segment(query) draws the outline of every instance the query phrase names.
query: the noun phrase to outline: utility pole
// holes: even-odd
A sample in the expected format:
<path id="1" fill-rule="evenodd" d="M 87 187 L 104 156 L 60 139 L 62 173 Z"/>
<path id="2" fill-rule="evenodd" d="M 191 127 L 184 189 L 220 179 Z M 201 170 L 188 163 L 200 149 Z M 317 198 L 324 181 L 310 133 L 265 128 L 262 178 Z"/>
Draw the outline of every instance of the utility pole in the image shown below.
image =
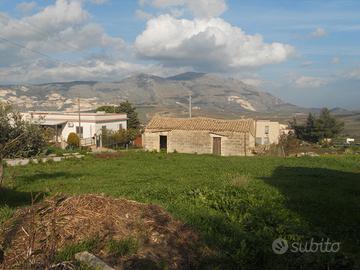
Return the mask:
<path id="1" fill-rule="evenodd" d="M 190 91 L 189 94 L 189 118 L 192 118 L 192 97 Z"/>
<path id="2" fill-rule="evenodd" d="M 78 130 L 78 134 L 80 139 L 82 138 L 81 125 L 81 120 L 80 105 L 80 98 L 78 98 L 78 123 L 79 121 Z"/>

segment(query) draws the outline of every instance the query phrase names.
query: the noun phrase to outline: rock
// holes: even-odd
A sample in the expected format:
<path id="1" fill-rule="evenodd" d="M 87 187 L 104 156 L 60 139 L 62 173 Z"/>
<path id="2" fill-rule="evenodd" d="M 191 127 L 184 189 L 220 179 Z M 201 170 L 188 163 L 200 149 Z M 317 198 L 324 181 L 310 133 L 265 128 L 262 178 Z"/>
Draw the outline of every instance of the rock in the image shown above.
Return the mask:
<path id="1" fill-rule="evenodd" d="M 52 159 L 54 162 L 58 162 L 62 160 L 62 158 L 60 157 L 55 157 L 57 156 L 53 157 Z"/>
<path id="2" fill-rule="evenodd" d="M 309 152 L 305 154 L 308 156 L 315 157 L 320 156 L 316 153 L 312 152 Z"/>
<path id="3" fill-rule="evenodd" d="M 115 270 L 115 269 L 109 266 L 104 262 L 100 259 L 94 255 L 86 251 L 82 252 L 75 254 L 75 259 L 80 262 L 86 263 L 87 265 L 96 269 L 103 270 Z"/>

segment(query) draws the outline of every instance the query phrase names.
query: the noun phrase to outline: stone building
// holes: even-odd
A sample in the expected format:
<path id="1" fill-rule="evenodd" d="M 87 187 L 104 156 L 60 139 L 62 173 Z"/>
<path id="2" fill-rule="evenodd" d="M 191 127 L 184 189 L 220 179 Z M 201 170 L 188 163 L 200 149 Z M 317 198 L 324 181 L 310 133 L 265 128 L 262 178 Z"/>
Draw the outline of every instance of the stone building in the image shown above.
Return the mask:
<path id="1" fill-rule="evenodd" d="M 146 150 L 153 151 L 158 151 L 162 150 L 169 153 L 173 152 L 186 153 L 209 154 L 213 154 L 225 156 L 238 156 L 251 155 L 255 144 L 255 121 L 251 119 L 227 120 L 204 118 L 176 118 L 154 117 L 146 127 L 143 137 L 143 145 Z"/>

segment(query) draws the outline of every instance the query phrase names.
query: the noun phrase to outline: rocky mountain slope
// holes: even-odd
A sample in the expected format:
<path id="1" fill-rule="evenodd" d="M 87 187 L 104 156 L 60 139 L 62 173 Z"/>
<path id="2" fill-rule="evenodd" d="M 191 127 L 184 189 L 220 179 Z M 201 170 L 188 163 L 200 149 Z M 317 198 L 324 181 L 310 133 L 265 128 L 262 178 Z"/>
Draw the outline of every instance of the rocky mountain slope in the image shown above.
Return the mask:
<path id="1" fill-rule="evenodd" d="M 177 110 L 182 111 L 186 110 L 189 94 L 192 95 L 193 111 L 216 112 L 256 112 L 297 111 L 299 108 L 267 93 L 259 90 L 236 79 L 219 77 L 214 75 L 190 72 L 177 75 L 169 78 L 165 78 L 144 74 L 129 77 L 117 82 L 107 82 L 81 81 L 32 85 L 14 85 L 0 86 L 0 101 L 9 101 L 18 105 L 19 109 L 28 110 L 75 110 L 77 106 L 77 98 L 81 98 L 81 109 L 93 109 L 100 105 L 107 104 L 116 104 L 124 100 L 128 100 L 136 105 L 154 107 L 172 111 Z"/>

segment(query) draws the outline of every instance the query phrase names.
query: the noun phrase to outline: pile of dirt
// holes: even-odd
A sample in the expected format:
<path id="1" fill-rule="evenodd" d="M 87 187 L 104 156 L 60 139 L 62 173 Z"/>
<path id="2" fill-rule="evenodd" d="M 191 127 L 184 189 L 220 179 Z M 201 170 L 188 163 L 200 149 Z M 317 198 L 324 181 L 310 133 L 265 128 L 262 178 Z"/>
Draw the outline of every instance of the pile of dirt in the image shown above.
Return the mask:
<path id="1" fill-rule="evenodd" d="M 117 199 L 96 195 L 84 195 L 70 197 L 58 196 L 47 199 L 28 208 L 19 209 L 15 214 L 12 219 L 7 222 L 0 233 L 0 244 L 5 253 L 0 269 L 57 269 L 71 269 L 65 265 L 71 265 L 72 257 L 69 262 L 63 263 L 58 259 L 64 257 L 59 255 L 82 251 L 81 247 L 89 247 L 83 244 L 94 239 L 91 252 L 116 269 L 183 269 L 194 268 L 197 263 L 198 253 L 197 244 L 199 240 L 198 236 L 189 228 L 175 219 L 159 206 L 140 203 L 123 199 Z M 137 243 L 135 248 L 130 248 L 125 245 L 130 240 Z M 115 248 L 108 248 L 110 243 L 115 243 Z"/>

